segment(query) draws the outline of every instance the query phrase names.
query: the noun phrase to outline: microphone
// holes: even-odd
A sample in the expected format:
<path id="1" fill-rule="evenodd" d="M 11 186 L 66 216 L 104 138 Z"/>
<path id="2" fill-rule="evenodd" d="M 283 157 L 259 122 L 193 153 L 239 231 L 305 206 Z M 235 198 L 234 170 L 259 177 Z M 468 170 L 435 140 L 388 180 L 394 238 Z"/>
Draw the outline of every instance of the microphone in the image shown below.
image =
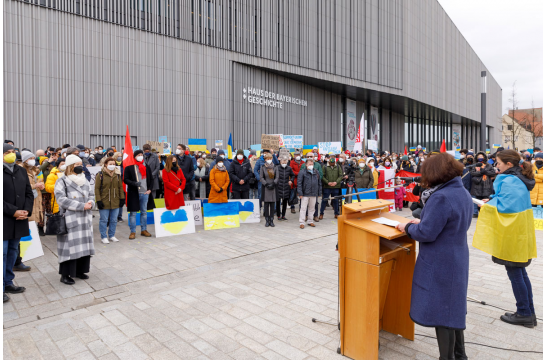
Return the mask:
<path id="1" fill-rule="evenodd" d="M 421 181 L 421 177 L 396 177 L 396 179 L 398 179 L 406 181 L 410 183 L 411 182 L 419 182 Z"/>

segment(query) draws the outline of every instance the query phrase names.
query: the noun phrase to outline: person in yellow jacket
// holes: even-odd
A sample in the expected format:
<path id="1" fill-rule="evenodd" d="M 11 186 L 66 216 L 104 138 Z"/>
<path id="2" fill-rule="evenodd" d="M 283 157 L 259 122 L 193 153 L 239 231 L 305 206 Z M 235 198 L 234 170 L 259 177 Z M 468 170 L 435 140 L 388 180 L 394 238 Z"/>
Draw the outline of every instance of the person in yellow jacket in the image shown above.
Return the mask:
<path id="1" fill-rule="evenodd" d="M 56 166 L 52 169 L 47 178 L 45 185 L 45 190 L 49 193 L 51 193 L 51 205 L 52 213 L 55 213 L 59 212 L 59 207 L 56 201 L 54 194 L 55 185 L 58 179 L 64 176 L 64 171 L 66 167 L 64 164 L 65 162 L 65 158 L 59 158 L 56 163 Z"/>
<path id="2" fill-rule="evenodd" d="M 373 157 L 369 157 L 367 160 L 367 164 L 370 169 L 371 169 L 374 179 L 373 188 L 377 188 L 379 176 L 379 173 L 375 166 L 375 161 Z"/>
<path id="3" fill-rule="evenodd" d="M 539 205 L 543 206 L 543 153 L 537 153 L 535 156 L 535 162 L 533 166 L 534 177 L 536 184 L 534 188 L 530 193 L 531 202 L 533 206 Z"/>

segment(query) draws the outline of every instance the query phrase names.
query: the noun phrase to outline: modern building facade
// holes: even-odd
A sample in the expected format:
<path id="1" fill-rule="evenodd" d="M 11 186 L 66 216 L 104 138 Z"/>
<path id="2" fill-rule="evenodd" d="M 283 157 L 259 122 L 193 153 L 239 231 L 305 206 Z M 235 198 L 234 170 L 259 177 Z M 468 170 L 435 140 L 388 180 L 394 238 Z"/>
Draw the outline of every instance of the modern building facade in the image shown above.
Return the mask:
<path id="1" fill-rule="evenodd" d="M 111 146 L 122 146 L 127 124 L 136 146 L 165 135 L 172 144 L 186 143 L 188 138 L 206 138 L 210 148 L 217 139 L 225 143 L 232 132 L 235 147 L 245 147 L 260 142 L 261 134 L 304 135 L 304 144 L 315 144 L 321 141 L 343 141 L 344 147 L 351 147 L 363 113 L 366 138 L 376 140 L 379 149 L 399 151 L 419 144 L 429 149 L 438 148 L 443 138 L 452 149 L 453 132 L 457 133 L 462 147 L 480 149 L 481 113 L 481 92 L 486 91 L 486 137 L 490 144 L 501 141 L 501 88 L 436 0 L 116 0 L 4 0 L 4 136 L 33 149 L 62 143 Z M 484 70 L 488 74 L 482 85 L 481 74 Z"/>

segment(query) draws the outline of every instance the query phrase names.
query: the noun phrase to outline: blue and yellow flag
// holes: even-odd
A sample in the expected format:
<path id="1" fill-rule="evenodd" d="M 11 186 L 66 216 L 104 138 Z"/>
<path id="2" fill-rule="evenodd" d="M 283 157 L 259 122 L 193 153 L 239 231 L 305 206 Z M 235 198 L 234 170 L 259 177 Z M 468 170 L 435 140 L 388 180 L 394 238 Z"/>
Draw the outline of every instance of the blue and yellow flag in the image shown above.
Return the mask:
<path id="1" fill-rule="evenodd" d="M 203 139 L 192 138 L 188 139 L 188 146 L 190 147 L 191 151 L 206 151 L 207 149 L 207 144 L 206 139 Z"/>
<path id="2" fill-rule="evenodd" d="M 233 148 L 232 133 L 230 133 L 229 139 L 227 144 L 228 158 L 228 159 L 232 159 L 234 157 L 232 156 Z"/>
<path id="3" fill-rule="evenodd" d="M 495 195 L 492 196 L 490 201 L 481 207 L 472 245 L 476 248 L 497 258 L 508 261 L 517 262 L 526 262 L 530 259 L 537 257 L 536 240 L 534 228 L 533 212 L 529 192 L 523 182 L 514 175 L 498 175 L 494 183 Z"/>

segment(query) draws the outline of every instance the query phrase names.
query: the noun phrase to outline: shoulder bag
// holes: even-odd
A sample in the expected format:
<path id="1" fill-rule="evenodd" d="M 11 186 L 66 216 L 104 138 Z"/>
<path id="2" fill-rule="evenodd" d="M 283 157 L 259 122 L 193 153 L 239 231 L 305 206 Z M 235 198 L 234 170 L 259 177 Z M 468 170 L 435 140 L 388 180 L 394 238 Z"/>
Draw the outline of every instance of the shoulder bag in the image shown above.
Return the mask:
<path id="1" fill-rule="evenodd" d="M 55 214 L 56 213 L 50 214 L 46 214 L 47 219 L 45 233 L 47 235 L 66 235 L 68 232 L 66 226 L 66 222 L 64 212 L 64 210 L 61 214 L 61 208 L 59 204 L 59 212 Z M 65 187 L 65 193 L 67 197 L 66 182 L 63 180 Z M 54 197 L 57 204 L 56 197 Z M 53 208 L 54 210 L 54 205 Z"/>

